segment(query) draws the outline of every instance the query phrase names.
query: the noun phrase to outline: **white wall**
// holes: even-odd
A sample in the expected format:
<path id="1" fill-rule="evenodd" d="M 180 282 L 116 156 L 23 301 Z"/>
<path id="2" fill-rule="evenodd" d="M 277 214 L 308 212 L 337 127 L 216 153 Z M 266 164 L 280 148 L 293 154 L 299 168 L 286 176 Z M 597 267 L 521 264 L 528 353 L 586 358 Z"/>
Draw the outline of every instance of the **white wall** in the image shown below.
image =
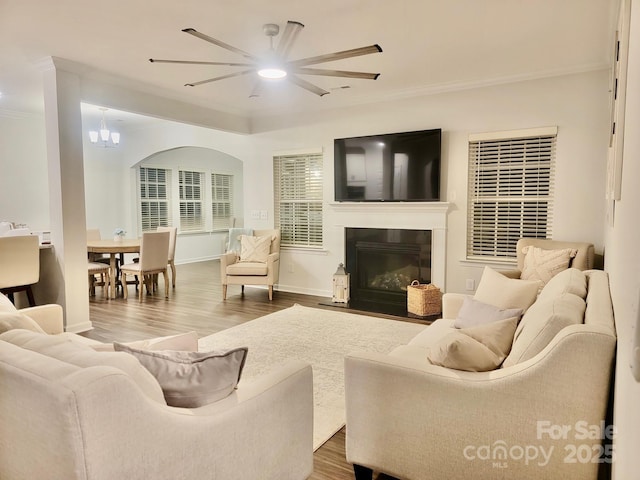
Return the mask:
<path id="1" fill-rule="evenodd" d="M 638 186 L 640 174 L 640 92 L 637 87 L 640 83 L 640 3 L 634 2 L 632 6 L 627 92 L 621 200 L 616 202 L 614 227 L 607 230 L 605 266 L 609 273 L 618 337 L 614 419 L 617 431 L 615 442 L 616 460 L 613 465 L 613 479 L 620 480 L 638 478 L 638 453 L 640 449 L 640 382 L 635 380 L 629 367 L 632 359 L 632 342 L 634 331 L 640 329 L 640 226 L 638 220 L 640 216 L 640 190 Z"/>
<path id="2" fill-rule="evenodd" d="M 4 117 L 0 116 L 0 221 L 8 221 L 25 224 L 34 231 L 49 229 L 49 192 L 45 138 L 45 127 L 44 118 L 40 115 L 26 115 L 13 118 Z"/>

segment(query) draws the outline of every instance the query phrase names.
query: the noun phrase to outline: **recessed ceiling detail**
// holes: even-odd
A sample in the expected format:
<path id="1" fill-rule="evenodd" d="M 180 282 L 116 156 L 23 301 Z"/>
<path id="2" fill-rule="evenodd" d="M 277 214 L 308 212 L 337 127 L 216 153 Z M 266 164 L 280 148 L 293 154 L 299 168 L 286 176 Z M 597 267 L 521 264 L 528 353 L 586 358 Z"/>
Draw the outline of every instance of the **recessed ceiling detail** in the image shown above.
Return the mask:
<path id="1" fill-rule="evenodd" d="M 183 29 L 182 31 L 220 47 L 240 55 L 246 59 L 244 62 L 217 62 L 184 60 L 148 59 L 154 63 L 166 63 L 196 65 L 211 65 L 237 67 L 243 67 L 245 69 L 232 73 L 186 84 L 185 86 L 193 87 L 225 79 L 250 75 L 255 75 L 256 83 L 249 97 L 258 97 L 264 81 L 287 81 L 319 96 L 327 95 L 329 92 L 300 77 L 302 75 L 310 75 L 340 77 L 358 79 L 375 80 L 379 77 L 379 73 L 356 72 L 352 71 L 327 69 L 309 68 L 309 66 L 360 56 L 383 52 L 378 44 L 295 60 L 288 60 L 289 53 L 300 32 L 305 27 L 302 23 L 295 21 L 288 21 L 276 48 L 274 48 L 274 39 L 279 33 L 279 26 L 275 24 L 267 24 L 263 26 L 263 31 L 270 40 L 270 49 L 266 55 L 254 55 L 190 28 Z"/>

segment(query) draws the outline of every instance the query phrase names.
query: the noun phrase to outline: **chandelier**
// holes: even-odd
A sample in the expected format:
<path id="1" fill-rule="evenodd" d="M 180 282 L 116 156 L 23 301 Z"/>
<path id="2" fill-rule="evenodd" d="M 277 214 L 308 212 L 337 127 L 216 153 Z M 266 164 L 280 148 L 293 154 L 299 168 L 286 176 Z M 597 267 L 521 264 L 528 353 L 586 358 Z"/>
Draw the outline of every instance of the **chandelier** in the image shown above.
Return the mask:
<path id="1" fill-rule="evenodd" d="M 90 141 L 94 144 L 97 144 L 106 148 L 110 148 L 114 147 L 119 144 L 120 140 L 120 133 L 113 131 L 113 132 L 108 129 L 106 125 L 105 116 L 105 112 L 109 109 L 105 108 L 99 108 L 102 112 L 102 117 L 99 131 L 94 130 L 89 132 Z"/>

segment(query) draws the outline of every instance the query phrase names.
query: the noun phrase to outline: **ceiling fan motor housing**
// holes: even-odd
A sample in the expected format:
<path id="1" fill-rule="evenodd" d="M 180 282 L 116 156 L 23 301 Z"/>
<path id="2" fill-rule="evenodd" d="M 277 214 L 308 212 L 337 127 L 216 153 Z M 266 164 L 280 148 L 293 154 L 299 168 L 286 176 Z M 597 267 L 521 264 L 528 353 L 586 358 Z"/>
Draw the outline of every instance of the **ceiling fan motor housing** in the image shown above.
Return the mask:
<path id="1" fill-rule="evenodd" d="M 269 23 L 264 25 L 263 26 L 263 31 L 265 35 L 271 37 L 275 37 L 279 32 L 279 27 L 277 24 Z"/>

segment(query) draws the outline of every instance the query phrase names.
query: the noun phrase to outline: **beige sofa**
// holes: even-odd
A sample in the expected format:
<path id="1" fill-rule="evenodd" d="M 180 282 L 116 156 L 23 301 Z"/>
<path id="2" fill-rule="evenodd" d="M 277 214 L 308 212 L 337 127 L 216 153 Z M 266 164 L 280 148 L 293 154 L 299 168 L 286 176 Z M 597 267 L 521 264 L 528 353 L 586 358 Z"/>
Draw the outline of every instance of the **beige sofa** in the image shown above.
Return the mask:
<path id="1" fill-rule="evenodd" d="M 93 343 L 73 334 L 62 333 L 62 312 L 58 305 L 21 309 L 45 330 L 46 334 L 22 329 L 9 330 L 0 335 L 0 476 L 3 480 L 54 479 L 112 480 L 243 479 L 303 480 L 311 474 L 313 466 L 312 428 L 313 408 L 311 366 L 298 361 L 291 361 L 275 371 L 251 382 L 240 381 L 236 390 L 224 399 L 202 407 L 189 409 L 168 406 L 154 377 L 132 356 L 123 352 L 97 352 L 85 343 Z M 16 311 L 6 298 L 0 295 L 0 312 Z"/>
<path id="2" fill-rule="evenodd" d="M 609 440 L 613 433 L 608 425 L 602 432 L 608 404 L 616 341 L 615 327 L 607 274 L 602 271 L 569 269 L 548 283 L 522 318 L 508 356 L 500 369 L 478 372 L 456 370 L 434 365 L 427 361 L 428 352 L 451 331 L 464 297 L 460 294 L 445 294 L 443 300 L 443 318 L 434 322 L 410 342 L 387 355 L 368 352 L 355 352 L 345 358 L 346 436 L 347 460 L 353 464 L 358 478 L 371 478 L 371 470 L 384 472 L 402 479 L 542 479 L 596 479 L 600 463 L 612 461 L 611 447 L 602 445 L 602 436 Z M 574 280 L 584 286 L 573 291 L 570 287 Z"/>

